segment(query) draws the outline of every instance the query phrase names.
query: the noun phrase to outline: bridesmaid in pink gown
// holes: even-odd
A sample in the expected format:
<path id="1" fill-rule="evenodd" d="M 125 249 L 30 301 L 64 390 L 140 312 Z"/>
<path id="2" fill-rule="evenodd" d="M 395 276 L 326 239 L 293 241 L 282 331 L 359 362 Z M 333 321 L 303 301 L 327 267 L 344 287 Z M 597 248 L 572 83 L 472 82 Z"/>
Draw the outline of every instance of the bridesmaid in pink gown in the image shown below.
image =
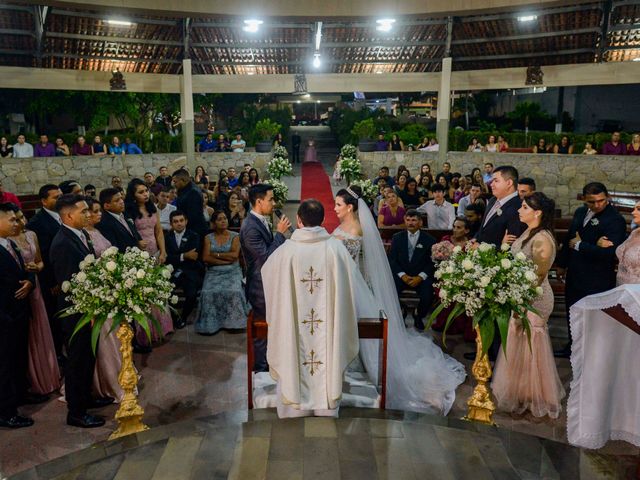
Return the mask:
<path id="1" fill-rule="evenodd" d="M 149 190 L 142 180 L 136 178 L 129 183 L 125 200 L 125 212 L 128 217 L 134 219 L 135 225 L 143 241 L 143 248 L 151 255 L 155 257 L 160 264 L 164 264 L 166 260 L 166 251 L 164 241 L 164 234 L 159 221 L 159 214 L 154 204 L 150 199 Z M 152 314 L 162 327 L 162 337 L 173 332 L 173 320 L 167 308 L 163 311 L 153 307 Z M 148 338 L 143 328 L 137 328 L 136 339 L 140 345 L 149 345 Z M 159 341 L 161 337 L 156 330 L 155 326 L 151 323 L 152 342 Z"/>
<path id="2" fill-rule="evenodd" d="M 96 364 L 94 374 L 93 387 L 98 397 L 112 397 L 116 403 L 120 402 L 124 393 L 118 382 L 118 376 L 121 368 L 120 343 L 115 333 L 110 331 L 112 325 L 110 319 L 102 326 L 96 358 Z M 92 199 L 88 201 L 91 214 L 89 226 L 86 229 L 91 239 L 97 259 L 112 245 L 95 227 L 102 217 L 102 212 L 100 204 Z"/>
<path id="3" fill-rule="evenodd" d="M 38 281 L 36 277 L 36 284 L 30 296 L 30 302 L 32 314 L 29 327 L 29 359 L 28 372 L 32 392 L 39 394 L 48 394 L 61 389 L 61 377 L 48 317 Z M 19 211 L 17 215 L 20 226 L 20 232 L 17 236 L 12 238 L 20 248 L 27 270 L 38 273 L 43 267 L 38 241 L 34 232 L 25 229 L 26 221 L 23 212 Z"/>
<path id="4" fill-rule="evenodd" d="M 307 146 L 305 152 L 304 163 L 315 162 L 317 162 L 317 155 L 316 150 L 315 143 L 314 139 L 309 139 L 307 143 Z"/>

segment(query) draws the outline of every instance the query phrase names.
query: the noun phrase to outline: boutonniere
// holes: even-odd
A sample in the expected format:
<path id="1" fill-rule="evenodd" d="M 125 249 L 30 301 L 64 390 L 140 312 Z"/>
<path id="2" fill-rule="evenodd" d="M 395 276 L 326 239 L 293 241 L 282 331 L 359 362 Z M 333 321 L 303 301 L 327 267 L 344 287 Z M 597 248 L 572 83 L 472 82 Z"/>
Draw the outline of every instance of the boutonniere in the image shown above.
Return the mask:
<path id="1" fill-rule="evenodd" d="M 421 249 L 423 248 L 423 245 L 421 244 L 417 244 L 415 248 L 418 249 L 418 248 Z"/>
<path id="2" fill-rule="evenodd" d="M 183 243 L 187 241 L 187 239 L 184 235 L 181 240 L 182 244 Z"/>
<path id="3" fill-rule="evenodd" d="M 591 219 L 591 222 L 590 222 L 592 226 L 596 226 L 599 225 L 600 222 L 599 221 L 597 218 L 595 218 Z"/>
<path id="4" fill-rule="evenodd" d="M 502 211 L 499 207 L 496 211 L 496 215 L 499 216 L 501 216 L 503 212 Z"/>

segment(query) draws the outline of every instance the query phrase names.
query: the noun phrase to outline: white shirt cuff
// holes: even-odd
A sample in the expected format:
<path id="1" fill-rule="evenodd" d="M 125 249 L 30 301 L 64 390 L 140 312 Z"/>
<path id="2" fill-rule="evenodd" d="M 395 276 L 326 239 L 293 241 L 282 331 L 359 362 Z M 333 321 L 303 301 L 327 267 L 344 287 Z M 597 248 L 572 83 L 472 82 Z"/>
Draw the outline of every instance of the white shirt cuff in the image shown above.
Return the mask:
<path id="1" fill-rule="evenodd" d="M 399 278 L 402 278 L 405 274 L 405 272 L 400 272 L 397 274 Z"/>
<path id="2" fill-rule="evenodd" d="M 180 261 L 183 262 L 184 260 L 184 254 L 180 254 Z"/>
<path id="3" fill-rule="evenodd" d="M 422 272 L 421 272 L 417 275 L 421 277 L 424 282 L 427 278 L 428 277 L 426 273 Z"/>
<path id="4" fill-rule="evenodd" d="M 581 241 L 578 241 L 574 246 L 574 250 L 579 251 L 579 246 L 580 248 Z"/>

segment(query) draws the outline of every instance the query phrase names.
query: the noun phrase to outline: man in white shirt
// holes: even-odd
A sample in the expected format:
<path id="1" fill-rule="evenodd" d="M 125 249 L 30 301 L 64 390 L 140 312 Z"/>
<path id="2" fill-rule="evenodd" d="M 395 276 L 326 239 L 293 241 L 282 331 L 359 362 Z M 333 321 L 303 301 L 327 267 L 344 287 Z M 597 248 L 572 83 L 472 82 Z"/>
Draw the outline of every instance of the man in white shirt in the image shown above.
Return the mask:
<path id="1" fill-rule="evenodd" d="M 30 143 L 27 143 L 24 135 L 20 134 L 18 137 L 18 142 L 13 147 L 13 156 L 16 158 L 29 158 L 34 156 L 34 152 L 33 147 Z"/>
<path id="2" fill-rule="evenodd" d="M 419 213 L 426 213 L 427 217 L 427 228 L 435 230 L 451 230 L 455 217 L 455 210 L 452 204 L 448 202 L 444 199 L 445 189 L 441 184 L 434 184 L 432 188 L 433 200 L 430 200 L 417 209 Z"/>
<path id="3" fill-rule="evenodd" d="M 237 133 L 235 138 L 231 143 L 231 147 L 233 152 L 238 153 L 243 153 L 246 147 L 246 142 L 242 139 L 242 135 L 241 133 Z"/>
<path id="4" fill-rule="evenodd" d="M 480 184 L 474 183 L 471 187 L 469 194 L 459 200 L 458 205 L 457 216 L 464 216 L 466 208 L 480 199 L 482 191 Z"/>
<path id="5" fill-rule="evenodd" d="M 169 188 L 164 187 L 157 195 L 157 206 L 159 213 L 160 219 L 160 223 L 163 231 L 168 231 L 171 229 L 170 216 L 172 212 L 176 210 L 175 206 L 168 203 L 169 201 Z"/>

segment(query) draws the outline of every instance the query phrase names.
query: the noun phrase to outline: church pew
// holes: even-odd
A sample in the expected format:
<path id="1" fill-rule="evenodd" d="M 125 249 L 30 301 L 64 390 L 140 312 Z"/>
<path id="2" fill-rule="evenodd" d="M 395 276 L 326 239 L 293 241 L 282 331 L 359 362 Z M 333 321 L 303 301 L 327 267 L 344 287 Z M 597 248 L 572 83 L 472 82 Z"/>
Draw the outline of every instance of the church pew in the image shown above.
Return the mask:
<path id="1" fill-rule="evenodd" d="M 388 334 L 388 321 L 385 313 L 381 309 L 379 318 L 358 318 L 358 334 L 360 339 L 378 339 L 382 340 L 381 371 L 381 377 L 380 408 L 384 411 L 386 403 L 387 354 Z M 248 409 L 253 409 L 253 367 L 255 359 L 253 339 L 267 339 L 268 335 L 268 323 L 263 319 L 254 319 L 253 311 L 250 311 L 247 320 L 247 371 L 248 393 Z"/>

